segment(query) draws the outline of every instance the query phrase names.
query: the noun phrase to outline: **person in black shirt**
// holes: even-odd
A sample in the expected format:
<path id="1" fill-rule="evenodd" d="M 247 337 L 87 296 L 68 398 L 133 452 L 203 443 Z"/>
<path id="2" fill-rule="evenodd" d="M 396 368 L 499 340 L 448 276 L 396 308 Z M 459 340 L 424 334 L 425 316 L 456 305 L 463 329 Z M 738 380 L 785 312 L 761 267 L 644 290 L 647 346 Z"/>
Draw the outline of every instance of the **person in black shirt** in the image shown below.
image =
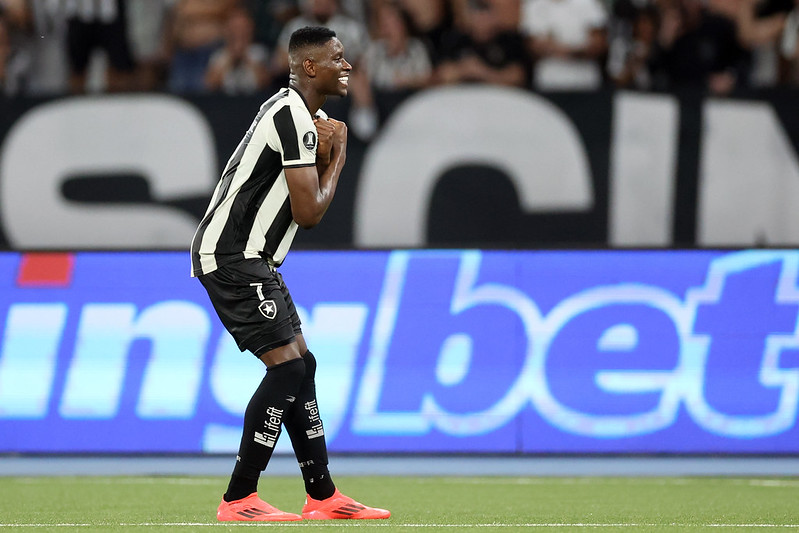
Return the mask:
<path id="1" fill-rule="evenodd" d="M 97 49 L 106 51 L 109 64 L 106 73 L 106 89 L 111 92 L 125 91 L 132 89 L 132 77 L 135 65 L 128 38 L 128 27 L 125 3 L 121 0 L 107 0 L 91 1 L 83 0 L 74 4 L 75 10 L 69 14 L 67 29 L 67 46 L 70 70 L 70 86 L 73 93 L 81 93 L 86 91 L 87 72 L 92 55 Z"/>
<path id="2" fill-rule="evenodd" d="M 435 77 L 436 81 L 443 84 L 475 82 L 522 87 L 527 87 L 530 76 L 530 68 L 524 40 L 520 32 L 503 28 L 496 14 L 488 3 L 478 2 L 466 10 L 466 30 L 454 30 L 444 38 L 440 62 L 436 68 Z"/>
<path id="3" fill-rule="evenodd" d="M 705 8 L 700 0 L 677 0 L 661 11 L 660 29 L 656 49 L 653 54 L 651 67 L 658 83 L 655 88 L 673 90 L 690 87 L 706 90 L 715 95 L 727 95 L 747 77 L 748 55 L 739 42 L 735 20 Z"/>

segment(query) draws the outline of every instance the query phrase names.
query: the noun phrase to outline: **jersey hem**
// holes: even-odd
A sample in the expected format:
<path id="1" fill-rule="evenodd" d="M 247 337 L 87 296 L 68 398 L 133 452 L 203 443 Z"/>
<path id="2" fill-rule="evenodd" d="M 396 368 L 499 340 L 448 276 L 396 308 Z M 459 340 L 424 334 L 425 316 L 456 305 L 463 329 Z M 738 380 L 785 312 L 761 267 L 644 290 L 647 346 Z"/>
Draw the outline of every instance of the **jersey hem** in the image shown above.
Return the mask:
<path id="1" fill-rule="evenodd" d="M 227 255 L 222 259 L 217 258 L 216 263 L 214 268 L 210 270 L 205 270 L 201 267 L 192 269 L 192 277 L 199 277 L 213 272 L 224 266 L 240 261 L 251 259 L 261 259 L 267 262 L 267 263 L 271 268 L 276 269 L 279 265 L 274 262 L 271 258 L 267 257 L 263 254 L 258 254 L 258 257 L 246 257 L 243 251 L 234 255 Z"/>

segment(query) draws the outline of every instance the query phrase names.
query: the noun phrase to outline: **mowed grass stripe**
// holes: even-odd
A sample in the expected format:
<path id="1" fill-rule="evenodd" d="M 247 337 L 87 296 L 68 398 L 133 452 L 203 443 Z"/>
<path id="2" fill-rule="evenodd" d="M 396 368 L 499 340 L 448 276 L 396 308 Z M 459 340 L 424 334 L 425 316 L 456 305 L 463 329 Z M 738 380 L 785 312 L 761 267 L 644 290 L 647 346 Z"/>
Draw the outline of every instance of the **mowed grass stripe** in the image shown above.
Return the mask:
<path id="1" fill-rule="evenodd" d="M 393 517 L 386 521 L 301 522 L 259 525 L 257 527 L 302 528 L 306 531 L 329 531 L 371 527 L 383 532 L 427 529 L 439 531 L 478 530 L 509 531 L 535 529 L 625 531 L 650 531 L 665 530 L 716 531 L 720 528 L 797 530 L 799 524 L 799 479 L 784 477 L 731 478 L 607 477 L 559 478 L 473 477 L 336 477 L 339 489 L 364 503 L 390 509 Z M 193 529 L 254 527 L 252 523 L 217 523 L 214 514 L 227 483 L 227 478 L 138 476 L 113 477 L 89 476 L 85 477 L 46 477 L 0 478 L 0 529 L 108 531 L 189 531 Z M 266 474 L 259 485 L 260 496 L 285 511 L 300 512 L 305 495 L 301 478 L 273 477 Z"/>
<path id="2" fill-rule="evenodd" d="M 638 528 L 648 527 L 693 528 L 701 527 L 724 528 L 799 528 L 799 524 L 663 524 L 650 523 L 648 524 L 632 523 L 606 524 L 602 523 L 536 523 L 514 524 L 493 523 L 481 524 L 433 524 L 380 522 L 335 520 L 326 522 L 315 522 L 311 521 L 275 524 L 235 523 L 125 523 L 113 524 L 0 524 L 0 528 L 47 528 L 52 527 L 75 528 L 100 527 L 105 526 L 126 528 L 131 527 L 207 527 L 218 528 L 241 527 L 317 527 L 340 528 L 344 527 L 391 528 L 550 528 Z"/>

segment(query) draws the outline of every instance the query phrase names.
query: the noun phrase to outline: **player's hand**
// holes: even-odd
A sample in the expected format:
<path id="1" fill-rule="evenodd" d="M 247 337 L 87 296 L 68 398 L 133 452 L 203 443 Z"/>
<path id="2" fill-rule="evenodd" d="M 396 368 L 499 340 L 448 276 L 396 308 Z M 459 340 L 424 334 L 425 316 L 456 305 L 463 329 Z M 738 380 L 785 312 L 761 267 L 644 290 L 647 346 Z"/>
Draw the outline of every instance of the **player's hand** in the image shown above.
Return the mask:
<path id="1" fill-rule="evenodd" d="M 334 141 L 335 125 L 328 120 L 320 118 L 315 118 L 314 121 L 317 131 L 318 140 L 317 151 L 317 159 L 323 162 L 329 162 L 331 151 Z"/>
<path id="2" fill-rule="evenodd" d="M 329 121 L 334 127 L 333 142 L 336 148 L 336 152 L 346 150 L 347 140 L 347 126 L 344 122 L 336 120 L 331 118 Z"/>

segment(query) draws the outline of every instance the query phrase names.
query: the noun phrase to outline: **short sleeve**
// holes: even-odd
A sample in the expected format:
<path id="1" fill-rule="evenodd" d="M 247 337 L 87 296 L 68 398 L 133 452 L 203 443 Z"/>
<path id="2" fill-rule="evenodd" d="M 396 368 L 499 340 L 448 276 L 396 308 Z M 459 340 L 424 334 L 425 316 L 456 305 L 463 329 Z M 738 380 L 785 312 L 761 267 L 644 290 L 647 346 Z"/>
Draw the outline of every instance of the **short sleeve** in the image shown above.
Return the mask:
<path id="1" fill-rule="evenodd" d="M 275 113 L 273 119 L 278 141 L 276 148 L 281 154 L 283 166 L 289 168 L 315 165 L 316 161 L 317 139 L 317 130 L 310 115 L 306 109 L 287 105 Z"/>

